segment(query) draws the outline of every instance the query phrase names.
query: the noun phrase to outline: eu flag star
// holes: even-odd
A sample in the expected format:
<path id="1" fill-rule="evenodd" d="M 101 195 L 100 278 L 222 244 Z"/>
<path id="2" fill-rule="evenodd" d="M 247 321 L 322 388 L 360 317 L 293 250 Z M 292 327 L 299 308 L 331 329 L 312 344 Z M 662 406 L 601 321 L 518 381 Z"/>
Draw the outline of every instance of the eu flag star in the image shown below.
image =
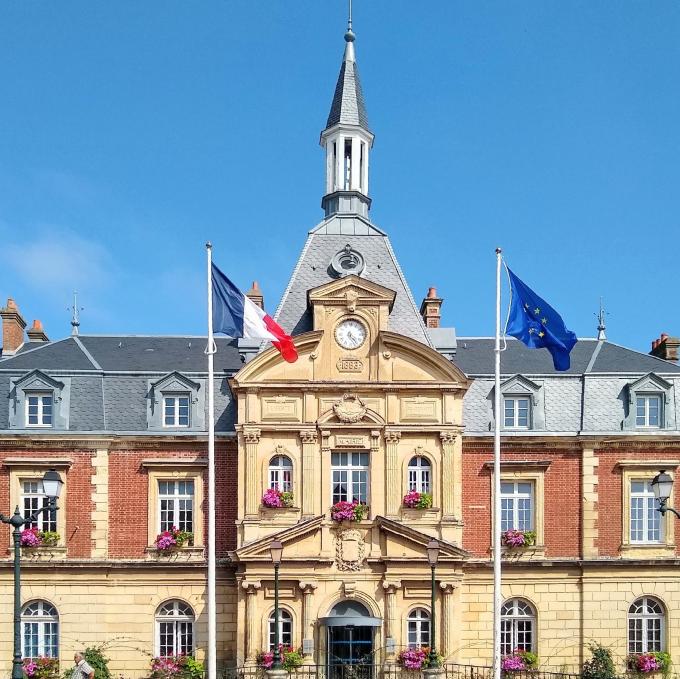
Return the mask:
<path id="1" fill-rule="evenodd" d="M 529 327 L 528 332 L 530 334 L 535 334 L 536 331 L 534 327 Z"/>
<path id="2" fill-rule="evenodd" d="M 545 336 L 545 332 L 541 331 L 538 334 L 539 337 L 541 338 Z"/>
<path id="3" fill-rule="evenodd" d="M 534 314 L 537 315 L 539 315 L 541 310 L 539 309 L 541 308 L 536 307 L 534 310 Z"/>

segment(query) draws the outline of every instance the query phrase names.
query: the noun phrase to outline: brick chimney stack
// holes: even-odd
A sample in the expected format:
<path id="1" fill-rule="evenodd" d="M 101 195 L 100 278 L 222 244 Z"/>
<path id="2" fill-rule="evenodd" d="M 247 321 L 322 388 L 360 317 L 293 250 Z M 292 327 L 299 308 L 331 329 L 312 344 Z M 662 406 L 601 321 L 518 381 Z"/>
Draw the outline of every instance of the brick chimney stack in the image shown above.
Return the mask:
<path id="1" fill-rule="evenodd" d="M 252 288 L 245 293 L 247 297 L 251 299 L 252 302 L 262 309 L 264 309 L 264 303 L 263 296 L 261 290 L 257 281 L 253 281 Z"/>
<path id="2" fill-rule="evenodd" d="M 41 320 L 35 319 L 32 326 L 27 332 L 29 342 L 48 342 L 49 339 L 45 332 Z"/>
<path id="3" fill-rule="evenodd" d="M 652 340 L 652 346 L 650 354 L 659 358 L 677 363 L 679 359 L 680 338 L 674 337 L 669 337 L 667 333 L 662 333 L 659 339 Z"/>
<path id="4" fill-rule="evenodd" d="M 443 299 L 437 297 L 436 287 L 430 287 L 427 295 L 423 300 L 421 304 L 420 311 L 422 317 L 427 328 L 439 328 L 441 319 L 441 307 L 443 303 Z"/>
<path id="5" fill-rule="evenodd" d="M 24 344 L 24 330 L 26 326 L 26 322 L 21 315 L 16 303 L 12 298 L 8 298 L 6 307 L 0 309 L 0 316 L 2 319 L 2 353 L 11 354 Z"/>

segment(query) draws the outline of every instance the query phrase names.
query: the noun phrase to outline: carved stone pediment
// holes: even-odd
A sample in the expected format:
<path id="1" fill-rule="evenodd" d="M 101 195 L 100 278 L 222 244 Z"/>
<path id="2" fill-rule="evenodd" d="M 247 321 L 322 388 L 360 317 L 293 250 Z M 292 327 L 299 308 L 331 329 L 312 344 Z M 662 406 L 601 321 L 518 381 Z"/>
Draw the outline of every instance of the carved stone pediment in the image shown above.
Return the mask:
<path id="1" fill-rule="evenodd" d="M 365 417 L 367 410 L 367 406 L 358 396 L 350 394 L 344 394 L 342 398 L 333 405 L 333 411 L 339 420 L 345 423 L 357 423 Z"/>

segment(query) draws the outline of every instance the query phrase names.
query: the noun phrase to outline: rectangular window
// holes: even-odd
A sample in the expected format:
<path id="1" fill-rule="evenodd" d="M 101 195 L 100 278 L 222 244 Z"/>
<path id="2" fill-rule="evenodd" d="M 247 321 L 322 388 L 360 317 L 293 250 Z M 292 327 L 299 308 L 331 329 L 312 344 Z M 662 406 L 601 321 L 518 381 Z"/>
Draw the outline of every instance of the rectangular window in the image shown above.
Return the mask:
<path id="1" fill-rule="evenodd" d="M 26 424 L 30 427 L 51 427 L 53 419 L 53 395 L 50 393 L 27 393 L 26 398 Z"/>
<path id="2" fill-rule="evenodd" d="M 529 398 L 511 397 L 506 397 L 504 400 L 504 426 L 507 428 L 528 429 L 530 423 L 529 402 Z"/>
<path id="3" fill-rule="evenodd" d="M 641 427 L 645 427 L 656 428 L 660 427 L 661 409 L 661 398 L 657 395 L 643 395 L 636 397 L 636 426 Z"/>
<path id="4" fill-rule="evenodd" d="M 342 501 L 368 503 L 368 487 L 369 453 L 359 452 L 334 452 L 331 456 L 332 478 L 332 504 Z"/>
<path id="5" fill-rule="evenodd" d="M 529 531 L 534 529 L 534 495 L 532 482 L 501 482 L 501 531 L 514 530 Z"/>
<path id="6" fill-rule="evenodd" d="M 630 492 L 630 543 L 661 543 L 661 525 L 662 517 L 657 508 L 657 503 L 651 485 L 651 481 L 643 480 L 632 480 Z"/>
<path id="7" fill-rule="evenodd" d="M 21 491 L 21 504 L 23 511 L 23 517 L 25 518 L 42 508 L 47 506 L 49 502 L 48 498 L 44 492 L 42 479 L 22 480 Z M 57 520 L 56 511 L 42 512 L 38 517 L 37 522 L 27 525 L 26 528 L 32 528 L 36 527 L 41 531 L 46 531 L 57 532 Z"/>
<path id="8" fill-rule="evenodd" d="M 344 190 L 351 190 L 352 163 L 352 143 L 351 139 L 345 139 L 344 146 Z"/>
<path id="9" fill-rule="evenodd" d="M 159 480 L 158 496 L 159 500 L 159 528 L 160 532 L 171 529 L 175 527 L 182 531 L 194 533 L 194 481 L 190 479 L 173 481 Z"/>
<path id="10" fill-rule="evenodd" d="M 165 427 L 188 427 L 190 422 L 190 416 L 189 411 L 190 403 L 190 399 L 189 395 L 176 394 L 163 397 L 163 422 Z"/>

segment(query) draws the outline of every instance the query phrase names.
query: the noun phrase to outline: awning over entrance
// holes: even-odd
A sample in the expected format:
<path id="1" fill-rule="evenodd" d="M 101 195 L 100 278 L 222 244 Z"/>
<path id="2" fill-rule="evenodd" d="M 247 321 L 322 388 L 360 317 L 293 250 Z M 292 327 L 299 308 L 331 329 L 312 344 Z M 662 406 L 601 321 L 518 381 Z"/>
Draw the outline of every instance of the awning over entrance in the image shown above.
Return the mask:
<path id="1" fill-rule="evenodd" d="M 383 619 L 370 616 L 369 611 L 361 603 L 354 601 L 344 601 L 337 604 L 331 611 L 329 616 L 320 618 L 318 622 L 329 627 L 380 627 Z"/>

